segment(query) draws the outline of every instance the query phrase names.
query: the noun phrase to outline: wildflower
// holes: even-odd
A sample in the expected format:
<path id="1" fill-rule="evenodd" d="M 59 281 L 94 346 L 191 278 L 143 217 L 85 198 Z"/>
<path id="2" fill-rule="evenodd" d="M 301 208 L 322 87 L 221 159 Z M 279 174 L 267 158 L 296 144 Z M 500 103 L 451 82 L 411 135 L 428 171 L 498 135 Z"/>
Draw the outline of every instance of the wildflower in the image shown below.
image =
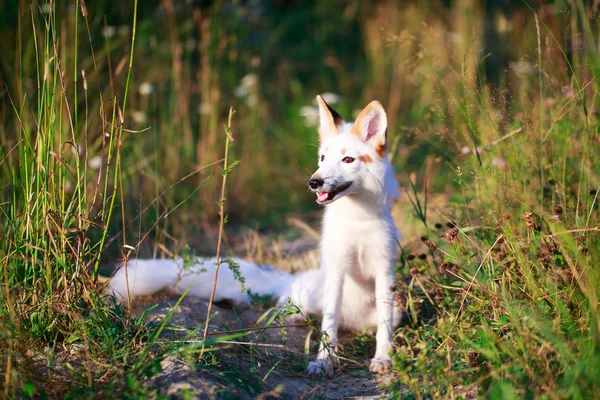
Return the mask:
<path id="1" fill-rule="evenodd" d="M 533 213 L 531 212 L 527 212 L 522 215 L 522 219 L 526 221 L 530 221 L 532 219 L 533 215 Z"/>
<path id="2" fill-rule="evenodd" d="M 527 221 L 526 222 L 526 226 L 530 229 L 534 230 L 539 231 L 539 228 L 535 221 L 529 220 Z"/>
<path id="3" fill-rule="evenodd" d="M 155 88 L 154 87 L 153 85 L 147 82 L 143 82 L 139 87 L 138 89 L 139 93 L 143 96 L 147 96 L 153 93 Z"/>
<path id="4" fill-rule="evenodd" d="M 455 44 L 459 44 L 462 43 L 463 39 L 463 37 L 460 33 L 456 32 L 448 32 L 447 35 L 447 40 L 451 43 Z"/>
<path id="5" fill-rule="evenodd" d="M 246 75 L 240 80 L 240 84 L 234 88 L 233 92 L 234 96 L 242 98 L 242 97 L 246 97 L 250 95 L 251 91 L 258 83 L 258 77 L 255 73 L 251 73 Z M 251 106 L 256 103 L 256 99 L 251 100 L 246 103 L 252 103 Z"/>
<path id="6" fill-rule="evenodd" d="M 538 256 L 538 260 L 542 265 L 542 266 L 546 268 L 550 265 L 552 260 L 550 257 L 550 256 L 544 254 L 539 257 Z"/>
<path id="7" fill-rule="evenodd" d="M 418 274 L 418 268 L 414 267 L 410 269 L 410 273 L 413 277 L 414 276 Z"/>
<path id="8" fill-rule="evenodd" d="M 258 97 L 254 94 L 250 94 L 250 95 L 246 97 L 246 104 L 251 107 L 254 107 L 258 102 Z"/>
<path id="9" fill-rule="evenodd" d="M 433 242 L 430 242 L 429 247 L 432 252 L 436 250 L 437 248 L 437 244 Z"/>
<path id="10" fill-rule="evenodd" d="M 110 38 L 114 36 L 117 30 L 116 27 L 112 26 L 105 26 L 102 31 L 102 36 L 106 38 Z"/>
<path id="11" fill-rule="evenodd" d="M 452 228 L 444 234 L 445 239 L 450 242 L 454 240 L 458 236 L 459 232 L 458 228 Z"/>
<path id="12" fill-rule="evenodd" d="M 557 205 L 556 207 L 555 205 L 554 212 L 559 215 L 563 213 L 563 207 L 561 205 Z"/>
<path id="13" fill-rule="evenodd" d="M 328 92 L 321 94 L 321 96 L 325 102 L 331 105 L 339 104 L 341 100 L 341 96 L 337 94 L 329 92 Z"/>
<path id="14" fill-rule="evenodd" d="M 98 169 L 102 166 L 103 162 L 103 160 L 101 156 L 96 156 L 88 160 L 88 166 L 93 169 Z"/>
<path id="15" fill-rule="evenodd" d="M 507 256 L 507 255 L 506 251 L 503 250 L 501 251 L 497 254 L 498 260 L 504 260 Z"/>
<path id="16" fill-rule="evenodd" d="M 551 108 L 555 106 L 556 104 L 556 100 L 550 97 L 548 97 L 545 99 L 545 103 L 548 108 Z"/>
<path id="17" fill-rule="evenodd" d="M 467 355 L 468 360 L 469 358 L 469 363 L 470 367 L 474 368 L 479 366 L 480 364 L 481 366 L 481 362 L 479 359 L 479 353 L 478 353 L 474 351 L 469 351 Z"/>
<path id="18" fill-rule="evenodd" d="M 248 89 L 257 85 L 258 83 L 258 77 L 255 73 L 251 73 L 246 75 L 242 78 L 240 82 L 240 86 Z"/>
<path id="19" fill-rule="evenodd" d="M 566 99 L 571 99 L 574 95 L 573 89 L 569 86 L 563 86 L 561 90 Z"/>
<path id="20" fill-rule="evenodd" d="M 461 154 L 465 155 L 470 153 L 471 151 L 470 147 L 466 146 L 463 146 L 461 149 Z"/>
<path id="21" fill-rule="evenodd" d="M 146 123 L 148 119 L 147 114 L 141 111 L 133 111 L 132 113 L 132 117 L 133 121 L 139 124 L 144 124 Z"/>
<path id="22" fill-rule="evenodd" d="M 495 158 L 491 161 L 491 165 L 495 168 L 500 169 L 506 169 L 508 165 L 507 161 L 504 158 L 498 157 L 496 158 Z"/>
<path id="23" fill-rule="evenodd" d="M 307 105 L 305 106 L 300 107 L 299 114 L 304 117 L 305 121 L 305 125 L 308 127 L 315 126 L 317 125 L 319 120 L 319 116 L 318 114 L 319 112 L 317 107 Z"/>
<path id="24" fill-rule="evenodd" d="M 522 60 L 518 60 L 520 61 L 512 62 L 509 64 L 509 68 L 520 78 L 524 78 L 528 75 L 530 75 L 535 71 L 535 67 L 530 63 L 528 61 Z"/>
<path id="25" fill-rule="evenodd" d="M 438 272 L 439 274 L 443 274 L 451 265 L 451 264 L 447 262 L 443 262 L 438 268 Z"/>
<path id="26" fill-rule="evenodd" d="M 199 113 L 203 115 L 208 114 L 210 113 L 212 109 L 212 105 L 208 103 L 202 103 L 198 105 L 197 109 L 198 113 Z"/>
<path id="27" fill-rule="evenodd" d="M 249 94 L 249 90 L 246 88 L 240 85 L 241 86 L 236 86 L 233 91 L 234 96 L 237 97 L 244 97 L 248 95 Z"/>

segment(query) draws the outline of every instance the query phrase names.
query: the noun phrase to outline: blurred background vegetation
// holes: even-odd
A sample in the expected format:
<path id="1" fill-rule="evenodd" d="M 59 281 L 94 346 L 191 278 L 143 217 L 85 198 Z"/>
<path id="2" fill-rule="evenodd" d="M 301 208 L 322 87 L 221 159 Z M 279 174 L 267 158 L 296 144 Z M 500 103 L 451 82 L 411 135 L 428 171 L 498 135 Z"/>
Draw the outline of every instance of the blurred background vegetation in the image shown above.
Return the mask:
<path id="1" fill-rule="evenodd" d="M 0 368 L 5 394 L 38 393 L 24 379 L 39 379 L 28 363 L 35 356 L 54 367 L 53 355 L 37 352 L 41 348 L 84 343 L 86 371 L 76 371 L 58 391 L 104 384 L 105 377 L 138 379 L 155 337 L 143 320 L 134 320 L 98 295 L 98 264 L 125 256 L 172 256 L 189 244 L 203 254 L 211 254 L 216 238 L 225 124 L 230 107 L 234 107 L 232 153 L 241 163 L 229 174 L 226 206 L 229 232 L 248 227 L 280 232 L 290 214 L 315 223 L 320 213 L 305 183 L 316 165 L 316 94 L 321 94 L 349 121 L 371 100 L 380 99 L 387 111 L 392 160 L 406 200 L 394 209 L 405 235 L 398 264 L 399 292 L 411 323 L 398 331 L 395 389 L 428 398 L 458 397 L 457 385 L 494 398 L 595 398 L 600 391 L 599 248 L 598 192 L 600 185 L 598 114 L 599 41 L 598 1 L 330 1 L 39 1 L 0 2 L 0 218 L 4 230 L 0 237 Z M 422 325 L 416 320 L 424 291 L 437 310 L 436 318 Z"/>
<path id="2" fill-rule="evenodd" d="M 234 106 L 234 156 L 242 162 L 230 179 L 228 209 L 230 223 L 266 227 L 281 224 L 286 212 L 302 213 L 316 208 L 305 181 L 315 167 L 316 137 L 314 97 L 320 93 L 331 93 L 330 100 L 342 115 L 351 120 L 359 108 L 373 99 L 381 100 L 388 112 L 390 137 L 396 144 L 393 155 L 401 183 L 405 186 L 410 172 L 422 177 L 427 160 L 436 160 L 430 183 L 437 192 L 452 186 L 453 167 L 463 148 L 484 145 L 483 133 L 497 138 L 511 130 L 519 116 L 510 110 L 523 108 L 541 93 L 536 84 L 521 84 L 537 73 L 538 41 L 533 12 L 521 1 L 393 2 L 328 1 L 145 1 L 139 5 L 134 58 L 122 146 L 123 190 L 126 223 L 167 187 L 189 173 L 222 157 L 224 141 L 222 129 L 229 107 Z M 42 54 L 34 50 L 33 22 L 39 27 L 51 9 L 56 15 L 57 50 L 63 70 L 65 95 L 73 97 L 82 88 L 84 71 L 88 88 L 85 95 L 75 96 L 70 112 L 79 114 L 79 157 L 87 159 L 90 202 L 106 161 L 106 121 L 113 110 L 107 105 L 124 94 L 131 41 L 133 2 L 94 1 L 85 4 L 89 16 L 84 22 L 76 9 L 85 3 L 58 1 L 52 9 L 49 4 L 11 1 L 1 4 L 0 69 L 3 83 L 0 89 L 0 136 L 5 154 L 16 143 L 19 130 L 36 134 L 35 103 Z M 166 220 L 159 221 L 151 237 L 185 237 L 207 230 L 217 222 L 218 170 L 212 167 L 180 183 L 150 207 L 135 230 L 145 233 L 169 207 L 186 199 L 195 188 L 200 189 Z M 589 45 L 584 37 L 568 34 L 569 25 L 578 23 L 568 2 L 530 5 L 537 10 L 544 25 L 544 90 L 554 95 L 573 80 L 558 46 L 563 46 L 576 68 L 583 68 L 572 48 Z M 457 96 L 471 91 L 478 101 L 490 104 L 489 115 L 470 115 L 478 126 L 463 124 L 463 115 L 472 111 Z M 67 141 L 71 127 L 66 124 L 56 139 L 62 161 L 73 164 L 75 155 Z M 115 212 L 111 232 L 119 231 L 124 220 Z M 30 111 L 18 117 L 13 106 L 18 104 Z M 3 181 L 15 170 L 2 168 Z M 13 187 L 4 185 L 4 194 L 12 194 Z M 14 151 L 8 158 L 9 163 L 17 162 Z M 39 44 L 45 31 L 38 29 Z"/>

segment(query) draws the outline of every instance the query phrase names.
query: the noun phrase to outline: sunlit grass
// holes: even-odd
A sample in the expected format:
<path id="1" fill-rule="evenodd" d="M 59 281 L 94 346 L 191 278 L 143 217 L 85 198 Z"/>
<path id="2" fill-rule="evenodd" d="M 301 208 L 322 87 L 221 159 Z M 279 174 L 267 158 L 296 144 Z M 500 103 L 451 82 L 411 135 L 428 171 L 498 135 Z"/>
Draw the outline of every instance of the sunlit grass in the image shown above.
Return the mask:
<path id="1" fill-rule="evenodd" d="M 156 328 L 98 297 L 97 268 L 102 261 L 139 255 L 159 256 L 176 254 L 199 233 L 214 232 L 221 189 L 220 170 L 211 167 L 221 160 L 225 144 L 222 126 L 230 106 L 236 108 L 232 157 L 242 162 L 228 179 L 229 223 L 281 227 L 288 211 L 300 215 L 314 209 L 304 183 L 315 164 L 316 131 L 309 113 L 315 93 L 336 92 L 339 112 L 351 120 L 356 107 L 376 98 L 386 105 L 398 177 L 414 203 L 415 225 L 403 229 L 423 235 L 425 250 L 409 254 L 417 238 L 405 237 L 398 296 L 405 301 L 410 323 L 399 330 L 395 381 L 418 397 L 456 397 L 470 391 L 492 397 L 592 398 L 600 382 L 598 294 L 598 190 L 600 186 L 597 85 L 599 67 L 594 10 L 582 1 L 530 8 L 521 2 L 508 11 L 483 9 L 475 1 L 459 1 L 447 7 L 423 2 L 399 6 L 394 2 L 340 4 L 336 11 L 325 5 L 299 7 L 295 12 L 266 5 L 256 8 L 218 3 L 206 9 L 168 1 L 153 6 L 57 2 L 3 2 L 0 23 L 2 33 L 0 107 L 0 209 L 3 232 L 0 248 L 1 292 L 2 386 L 4 396 L 95 391 L 103 374 L 128 380 L 128 388 L 108 388 L 140 397 L 148 395 L 139 380 L 147 354 Z M 53 360 L 62 345 L 81 349 L 81 368 L 58 367 Z M 27 365 L 40 354 L 49 366 L 40 378 Z M 437 318 L 423 322 L 419 316 L 426 306 L 437 310 Z M 209 235 L 205 250 L 215 246 L 217 235 Z M 69 377 L 53 382 L 53 374 Z"/>

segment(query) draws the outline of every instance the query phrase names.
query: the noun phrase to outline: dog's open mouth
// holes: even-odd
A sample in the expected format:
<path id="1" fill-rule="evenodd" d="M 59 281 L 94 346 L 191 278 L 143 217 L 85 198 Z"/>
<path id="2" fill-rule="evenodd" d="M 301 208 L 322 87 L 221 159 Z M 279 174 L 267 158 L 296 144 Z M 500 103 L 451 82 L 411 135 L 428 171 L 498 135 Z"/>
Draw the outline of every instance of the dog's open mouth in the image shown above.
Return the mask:
<path id="1" fill-rule="evenodd" d="M 317 202 L 321 204 L 327 203 L 332 201 L 335 197 L 335 196 L 344 191 L 348 189 L 352 184 L 352 182 L 348 182 L 341 185 L 337 187 L 333 190 L 328 192 L 323 191 L 317 193 Z"/>

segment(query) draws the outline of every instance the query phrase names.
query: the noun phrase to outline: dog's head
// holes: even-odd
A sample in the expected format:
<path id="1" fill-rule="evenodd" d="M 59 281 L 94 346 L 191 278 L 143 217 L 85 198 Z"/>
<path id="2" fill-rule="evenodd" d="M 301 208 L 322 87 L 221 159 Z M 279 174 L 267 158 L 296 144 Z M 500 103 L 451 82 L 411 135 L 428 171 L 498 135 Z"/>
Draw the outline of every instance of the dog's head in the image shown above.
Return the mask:
<path id="1" fill-rule="evenodd" d="M 313 174 L 308 183 L 311 190 L 317 194 L 317 202 L 323 205 L 328 204 L 346 195 L 367 191 L 374 192 L 381 192 L 386 178 L 385 163 L 387 148 L 386 130 L 387 126 L 387 117 L 384 109 L 378 101 L 371 102 L 361 112 L 354 123 L 348 123 L 319 96 L 317 96 L 320 120 L 319 125 L 320 146 L 319 153 L 319 169 Z"/>

